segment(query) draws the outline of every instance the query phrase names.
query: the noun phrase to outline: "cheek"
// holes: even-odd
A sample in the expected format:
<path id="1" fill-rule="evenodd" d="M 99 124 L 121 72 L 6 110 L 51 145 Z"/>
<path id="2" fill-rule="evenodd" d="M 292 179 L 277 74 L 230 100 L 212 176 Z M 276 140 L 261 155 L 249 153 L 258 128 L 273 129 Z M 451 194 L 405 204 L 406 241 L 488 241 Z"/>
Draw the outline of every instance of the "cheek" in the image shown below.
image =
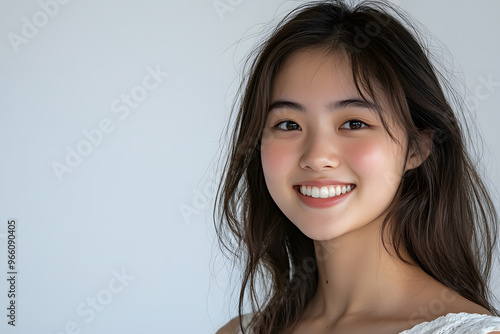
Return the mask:
<path id="1" fill-rule="evenodd" d="M 293 150 L 287 145 L 280 145 L 277 143 L 268 143 L 261 148 L 261 157 L 263 170 L 265 176 L 276 176 L 282 174 L 286 168 L 292 166 L 293 154 Z"/>
<path id="2" fill-rule="evenodd" d="M 350 147 L 348 155 L 349 164 L 356 174 L 365 180 L 368 180 L 380 190 L 385 189 L 392 191 L 397 187 L 400 182 L 402 173 L 402 154 L 395 145 L 384 141 L 371 140 L 361 144 L 359 143 Z M 368 176 L 371 178 L 366 178 Z"/>
<path id="3" fill-rule="evenodd" d="M 385 168 L 389 157 L 388 154 L 387 149 L 384 149 L 384 146 L 374 141 L 366 141 L 362 143 L 358 142 L 348 148 L 347 153 L 349 164 L 357 171 L 361 174 L 366 174 L 379 173 L 381 169 Z"/>

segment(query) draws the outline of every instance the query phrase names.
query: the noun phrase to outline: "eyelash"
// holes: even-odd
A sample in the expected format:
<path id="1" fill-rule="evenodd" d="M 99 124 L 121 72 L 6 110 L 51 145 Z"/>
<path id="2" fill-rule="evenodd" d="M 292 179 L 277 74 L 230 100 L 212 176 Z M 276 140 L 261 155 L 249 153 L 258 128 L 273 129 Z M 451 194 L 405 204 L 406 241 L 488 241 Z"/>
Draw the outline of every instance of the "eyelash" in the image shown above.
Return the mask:
<path id="1" fill-rule="evenodd" d="M 343 128 L 344 126 L 345 125 L 352 122 L 353 123 L 361 123 L 361 127 L 352 129 L 349 128 L 349 130 L 358 130 L 369 127 L 369 125 L 364 122 L 357 119 L 354 119 L 344 122 L 340 128 Z M 292 130 L 286 130 L 281 128 L 280 125 L 287 122 L 295 124 L 300 127 L 296 122 L 289 120 L 285 120 L 276 124 L 276 125 L 273 127 L 286 132 L 290 131 L 294 131 Z"/>

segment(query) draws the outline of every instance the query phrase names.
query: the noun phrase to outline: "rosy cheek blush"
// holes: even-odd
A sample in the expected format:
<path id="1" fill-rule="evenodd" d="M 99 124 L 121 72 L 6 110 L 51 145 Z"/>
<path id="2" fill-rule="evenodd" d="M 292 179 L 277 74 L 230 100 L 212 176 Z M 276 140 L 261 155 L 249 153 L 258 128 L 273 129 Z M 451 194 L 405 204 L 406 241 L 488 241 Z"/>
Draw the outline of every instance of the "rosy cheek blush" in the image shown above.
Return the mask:
<path id="1" fill-rule="evenodd" d="M 293 158 L 292 153 L 288 150 L 279 146 L 272 146 L 268 145 L 262 152 L 262 162 L 264 170 L 274 174 L 283 172 L 286 167 L 289 167 L 292 162 Z"/>
<path id="2" fill-rule="evenodd" d="M 387 151 L 383 150 L 380 146 L 373 143 L 357 143 L 356 145 L 352 145 L 347 151 L 347 155 L 346 157 L 350 164 L 353 169 L 365 172 L 374 171 L 379 171 L 379 168 L 386 163 L 388 157 L 387 155 Z"/>

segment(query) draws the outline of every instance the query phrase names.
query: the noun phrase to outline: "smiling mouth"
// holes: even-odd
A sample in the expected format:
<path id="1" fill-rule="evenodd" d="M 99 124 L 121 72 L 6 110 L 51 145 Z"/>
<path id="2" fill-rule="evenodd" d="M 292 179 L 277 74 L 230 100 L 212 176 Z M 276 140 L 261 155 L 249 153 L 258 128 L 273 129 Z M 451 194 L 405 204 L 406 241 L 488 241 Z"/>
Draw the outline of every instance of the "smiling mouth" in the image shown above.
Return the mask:
<path id="1" fill-rule="evenodd" d="M 293 187 L 300 193 L 300 194 L 314 198 L 331 198 L 350 192 L 357 186 L 353 184 L 348 185 L 331 185 L 319 187 L 313 186 L 297 185 Z"/>

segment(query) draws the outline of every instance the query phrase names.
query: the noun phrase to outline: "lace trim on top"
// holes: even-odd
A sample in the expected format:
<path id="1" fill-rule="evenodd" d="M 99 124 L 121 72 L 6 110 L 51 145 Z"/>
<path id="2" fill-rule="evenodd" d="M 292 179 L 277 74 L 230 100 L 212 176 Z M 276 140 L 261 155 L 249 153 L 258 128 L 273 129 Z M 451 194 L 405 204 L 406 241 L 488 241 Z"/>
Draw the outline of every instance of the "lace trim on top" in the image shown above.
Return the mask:
<path id="1" fill-rule="evenodd" d="M 486 334 L 492 331 L 500 331 L 500 317 L 481 314 L 460 312 L 461 313 L 451 313 L 439 317 L 434 320 L 420 323 L 411 328 L 400 333 L 401 334 Z M 245 329 L 247 330 L 253 314 L 245 314 L 243 317 L 243 324 Z M 241 330 L 237 332 L 241 334 Z"/>
<path id="2" fill-rule="evenodd" d="M 452 313 L 439 317 L 432 321 L 423 322 L 411 328 L 400 333 L 401 334 L 463 334 L 485 334 L 491 331 L 500 330 L 500 317 L 497 317 L 488 315 L 471 313 L 459 312 L 461 313 Z"/>

